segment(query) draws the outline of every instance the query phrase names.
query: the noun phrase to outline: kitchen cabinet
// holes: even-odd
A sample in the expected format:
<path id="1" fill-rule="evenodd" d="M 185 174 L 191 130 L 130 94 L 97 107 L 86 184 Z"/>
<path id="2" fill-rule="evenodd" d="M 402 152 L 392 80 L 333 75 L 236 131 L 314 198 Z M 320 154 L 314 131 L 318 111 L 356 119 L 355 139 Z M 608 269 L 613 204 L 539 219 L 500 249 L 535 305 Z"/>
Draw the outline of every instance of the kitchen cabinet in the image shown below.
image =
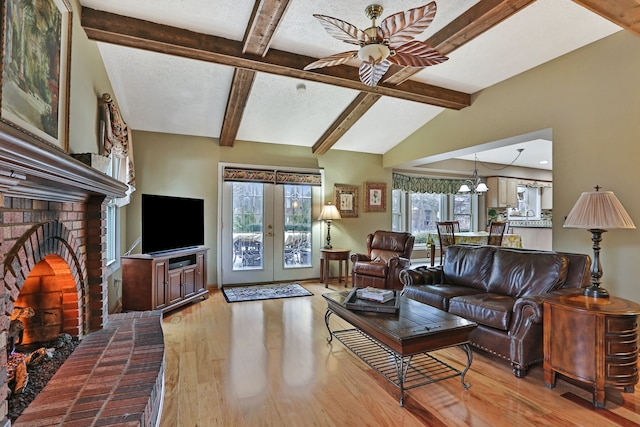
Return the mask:
<path id="1" fill-rule="evenodd" d="M 545 210 L 549 210 L 553 208 L 553 188 L 550 183 L 549 185 L 543 186 L 541 189 L 541 209 Z"/>
<path id="2" fill-rule="evenodd" d="M 489 188 L 487 195 L 488 207 L 512 207 L 517 205 L 517 187 L 519 180 L 513 178 L 499 177 L 487 177 L 487 185 Z"/>

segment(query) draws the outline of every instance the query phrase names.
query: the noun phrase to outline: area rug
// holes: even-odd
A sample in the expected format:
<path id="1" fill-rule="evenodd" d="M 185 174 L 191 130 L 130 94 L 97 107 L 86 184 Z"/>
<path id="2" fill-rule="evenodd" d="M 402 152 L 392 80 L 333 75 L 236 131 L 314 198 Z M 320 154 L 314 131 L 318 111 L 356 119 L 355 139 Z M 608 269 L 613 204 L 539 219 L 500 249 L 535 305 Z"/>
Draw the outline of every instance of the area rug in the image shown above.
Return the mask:
<path id="1" fill-rule="evenodd" d="M 314 295 L 312 293 L 297 283 L 284 283 L 280 284 L 271 284 L 259 285 L 241 286 L 233 287 L 235 286 L 223 287 L 222 291 L 228 303 L 236 302 L 262 300 L 307 296 Z"/>

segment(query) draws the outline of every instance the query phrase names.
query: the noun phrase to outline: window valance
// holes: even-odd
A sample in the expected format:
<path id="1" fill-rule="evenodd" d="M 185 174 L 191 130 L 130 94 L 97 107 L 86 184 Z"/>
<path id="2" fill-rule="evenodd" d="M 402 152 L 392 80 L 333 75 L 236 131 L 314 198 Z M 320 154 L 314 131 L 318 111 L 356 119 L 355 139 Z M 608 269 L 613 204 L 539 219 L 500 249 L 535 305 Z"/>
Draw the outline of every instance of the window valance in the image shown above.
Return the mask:
<path id="1" fill-rule="evenodd" d="M 223 173 L 223 181 L 257 182 L 278 184 L 301 185 L 319 186 L 323 183 L 321 173 L 305 172 L 282 171 L 273 169 L 256 169 L 232 167 L 225 167 Z"/>
<path id="2" fill-rule="evenodd" d="M 393 189 L 402 190 L 407 192 L 422 193 L 447 194 L 457 194 L 460 187 L 466 180 L 460 179 L 448 179 L 430 178 L 409 176 L 397 173 L 393 173 Z"/>

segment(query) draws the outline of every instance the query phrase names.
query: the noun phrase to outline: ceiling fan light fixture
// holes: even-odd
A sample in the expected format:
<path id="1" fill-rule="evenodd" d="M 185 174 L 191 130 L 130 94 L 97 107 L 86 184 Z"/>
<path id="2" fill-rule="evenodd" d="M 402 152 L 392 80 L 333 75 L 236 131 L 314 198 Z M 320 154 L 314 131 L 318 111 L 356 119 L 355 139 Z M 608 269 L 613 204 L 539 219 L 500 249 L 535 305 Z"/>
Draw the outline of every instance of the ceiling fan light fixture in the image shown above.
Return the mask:
<path id="1" fill-rule="evenodd" d="M 313 62 L 303 68 L 307 70 L 345 64 L 357 56 L 361 61 L 359 68 L 360 82 L 370 86 L 375 86 L 381 79 L 392 64 L 402 67 L 425 67 L 441 63 L 449 59 L 425 43 L 414 39 L 415 36 L 425 31 L 432 22 L 435 16 L 437 8 L 435 0 L 425 5 L 393 14 L 384 19 L 379 26 L 375 24 L 383 10 L 382 6 L 374 4 L 367 7 L 364 13 L 373 21 L 369 28 L 362 30 L 351 24 L 340 19 L 318 14 L 313 15 L 331 36 L 352 45 L 358 45 L 359 49 L 331 55 Z"/>
<path id="2" fill-rule="evenodd" d="M 384 44 L 378 43 L 373 43 L 362 46 L 358 52 L 358 57 L 363 61 L 368 62 L 373 64 L 377 64 L 383 61 L 388 58 L 391 52 L 388 46 Z"/>

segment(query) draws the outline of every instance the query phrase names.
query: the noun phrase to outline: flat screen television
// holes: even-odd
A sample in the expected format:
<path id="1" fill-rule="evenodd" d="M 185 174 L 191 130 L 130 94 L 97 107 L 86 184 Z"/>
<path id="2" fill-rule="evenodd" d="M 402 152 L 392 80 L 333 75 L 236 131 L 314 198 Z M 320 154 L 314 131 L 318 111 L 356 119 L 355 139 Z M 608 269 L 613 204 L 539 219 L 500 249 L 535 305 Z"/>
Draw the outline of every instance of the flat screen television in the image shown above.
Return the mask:
<path id="1" fill-rule="evenodd" d="M 204 200 L 200 199 L 155 195 L 142 194 L 142 253 L 154 253 L 199 246 L 204 244 Z"/>

